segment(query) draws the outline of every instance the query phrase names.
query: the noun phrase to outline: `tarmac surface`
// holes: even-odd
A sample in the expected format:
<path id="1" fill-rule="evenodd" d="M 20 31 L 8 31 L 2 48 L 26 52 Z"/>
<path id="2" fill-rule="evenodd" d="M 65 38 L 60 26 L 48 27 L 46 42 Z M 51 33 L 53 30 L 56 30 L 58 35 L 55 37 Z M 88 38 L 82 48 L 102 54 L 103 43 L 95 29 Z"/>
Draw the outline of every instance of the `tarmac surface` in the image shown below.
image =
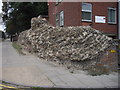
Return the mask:
<path id="1" fill-rule="evenodd" d="M 46 61 L 38 58 L 33 55 L 30 54 L 24 55 L 19 54 L 12 46 L 12 42 L 11 44 L 10 40 L 7 40 L 1 43 L 0 44 L 0 55 L 2 55 L 2 58 L 0 58 L 0 62 L 3 64 L 0 64 L 0 79 L 6 81 L 16 84 L 21 85 L 29 86 L 44 87 L 48 87 L 67 88 L 118 88 L 118 78 L 119 74 L 116 72 L 112 72 L 112 73 L 108 75 L 94 76 L 87 75 L 85 71 L 80 70 L 74 73 L 70 73 L 68 69 L 64 67 L 59 66 Z"/>

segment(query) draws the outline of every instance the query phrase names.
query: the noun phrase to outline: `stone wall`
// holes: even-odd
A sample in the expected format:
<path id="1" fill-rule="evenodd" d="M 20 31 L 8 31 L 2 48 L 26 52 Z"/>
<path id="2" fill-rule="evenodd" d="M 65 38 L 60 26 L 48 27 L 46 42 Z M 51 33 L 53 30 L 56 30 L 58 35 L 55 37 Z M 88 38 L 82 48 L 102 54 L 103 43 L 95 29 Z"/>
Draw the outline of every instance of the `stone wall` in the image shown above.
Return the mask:
<path id="1" fill-rule="evenodd" d="M 97 61 L 101 58 L 99 57 L 104 54 L 108 48 L 112 46 L 113 41 L 112 38 L 108 37 L 101 32 L 92 28 L 88 26 L 84 26 L 68 27 L 62 27 L 56 28 L 48 24 L 48 22 L 44 19 L 39 16 L 40 17 L 34 18 L 32 18 L 31 23 L 31 27 L 30 29 L 20 33 L 18 40 L 18 41 L 22 46 L 23 44 L 24 49 L 28 50 L 30 52 L 35 54 L 41 58 L 45 58 L 44 59 L 53 61 L 61 63 L 66 65 L 70 65 L 72 61 L 75 65 L 76 66 L 80 67 L 80 63 L 86 62 L 91 64 L 92 61 L 96 62 Z M 66 63 L 70 62 L 69 63 L 69 64 Z"/>

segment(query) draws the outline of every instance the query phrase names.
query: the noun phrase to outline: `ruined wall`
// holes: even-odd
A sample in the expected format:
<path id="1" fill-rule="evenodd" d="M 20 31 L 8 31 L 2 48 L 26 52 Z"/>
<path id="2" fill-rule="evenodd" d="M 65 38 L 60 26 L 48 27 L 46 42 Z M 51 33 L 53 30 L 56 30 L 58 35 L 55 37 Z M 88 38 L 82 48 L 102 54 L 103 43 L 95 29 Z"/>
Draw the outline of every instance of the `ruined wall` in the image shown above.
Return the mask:
<path id="1" fill-rule="evenodd" d="M 102 54 L 110 47 L 111 47 L 113 42 L 112 38 L 106 36 L 102 34 L 103 33 L 99 31 L 92 28 L 88 26 L 84 26 L 68 27 L 63 28 L 65 27 L 56 28 L 48 24 L 46 20 L 42 19 L 40 16 L 36 18 L 31 19 L 31 28 L 21 33 L 20 34 L 18 40 L 20 44 L 24 46 L 24 48 L 28 50 L 29 52 L 34 53 L 40 57 L 45 59 L 55 61 L 59 61 L 65 64 L 68 62 L 72 61 L 73 62 L 77 62 L 77 66 L 79 64 L 78 62 L 88 61 L 86 62 L 93 61 L 97 61 Z"/>

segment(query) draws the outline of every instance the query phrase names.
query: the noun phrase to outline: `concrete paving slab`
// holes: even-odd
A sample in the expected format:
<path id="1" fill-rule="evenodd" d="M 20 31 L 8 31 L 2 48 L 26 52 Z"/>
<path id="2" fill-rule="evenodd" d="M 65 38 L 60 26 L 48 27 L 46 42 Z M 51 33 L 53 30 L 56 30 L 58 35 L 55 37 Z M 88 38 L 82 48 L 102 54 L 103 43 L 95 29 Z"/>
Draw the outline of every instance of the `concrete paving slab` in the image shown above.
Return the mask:
<path id="1" fill-rule="evenodd" d="M 70 88 L 72 87 L 68 85 L 64 82 L 57 82 L 54 87 L 61 88 Z"/>
<path id="2" fill-rule="evenodd" d="M 2 71 L 2 75 L 3 75 L 2 79 L 8 81 L 12 82 L 13 83 L 25 85 L 39 86 L 52 87 L 56 87 L 73 88 L 102 88 L 107 87 L 114 88 L 118 86 L 117 79 L 117 75 L 116 73 L 108 75 L 105 75 L 93 77 L 89 75 L 85 74 L 87 73 L 83 71 L 75 71 L 74 73 L 70 73 L 69 70 L 64 67 L 56 65 L 38 58 L 30 54 L 25 56 L 19 55 L 16 51 L 12 46 L 10 41 L 5 41 L 3 44 L 2 51 L 3 49 L 2 56 L 3 54 L 2 62 L 2 69 L 0 68 Z"/>
<path id="3" fill-rule="evenodd" d="M 104 84 L 104 87 L 109 88 L 118 88 L 118 79 L 116 82 L 111 80 L 112 79 L 107 78 L 103 76 L 99 77 L 95 77 L 92 79 L 98 80 L 96 81 L 100 82 Z"/>
<path id="4" fill-rule="evenodd" d="M 71 75 L 63 75 L 58 77 L 64 82 L 70 86 L 74 88 L 75 87 L 81 88 L 85 88 L 86 86 L 86 85 L 82 83 L 76 78 Z"/>
<path id="5" fill-rule="evenodd" d="M 80 74 L 74 74 L 73 76 L 77 78 L 80 82 L 87 86 L 87 88 L 104 88 L 104 84 L 103 84 L 100 82 L 96 80 L 95 80 L 89 76 L 84 75 Z"/>
<path id="6" fill-rule="evenodd" d="M 106 78 L 108 78 L 114 82 L 118 82 L 118 74 L 111 74 L 109 75 L 105 75 Z"/>
<path id="7" fill-rule="evenodd" d="M 60 75 L 56 72 L 57 71 L 51 70 L 50 71 L 43 73 L 50 78 Z"/>
<path id="8" fill-rule="evenodd" d="M 53 84 L 43 73 L 41 73 L 39 69 L 33 66 L 23 66 L 25 67 L 21 66 L 23 67 L 14 67 L 10 68 L 12 67 L 7 68 L 3 68 L 2 75 L 3 75 L 2 79 L 7 81 L 11 81 L 10 82 L 19 84 L 23 85 L 27 85 L 40 86 L 51 86 L 52 88 Z"/>
<path id="9" fill-rule="evenodd" d="M 55 84 L 59 82 L 62 82 L 62 80 L 56 76 L 52 77 L 49 79 Z"/>

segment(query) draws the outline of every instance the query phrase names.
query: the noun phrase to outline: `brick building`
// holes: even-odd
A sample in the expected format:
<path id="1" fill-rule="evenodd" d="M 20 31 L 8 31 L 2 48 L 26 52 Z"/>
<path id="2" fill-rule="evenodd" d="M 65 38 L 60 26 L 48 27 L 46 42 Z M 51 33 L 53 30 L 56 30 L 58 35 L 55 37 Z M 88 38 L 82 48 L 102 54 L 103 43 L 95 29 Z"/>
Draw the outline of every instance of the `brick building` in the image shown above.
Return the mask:
<path id="1" fill-rule="evenodd" d="M 53 25 L 54 26 L 59 26 L 63 27 L 72 26 L 91 26 L 93 28 L 100 30 L 109 35 L 115 36 L 117 35 L 118 27 L 118 3 L 116 2 L 61 2 L 64 0 L 57 0 L 60 2 L 48 2 L 49 11 L 48 9 L 49 15 L 49 23 Z"/>

